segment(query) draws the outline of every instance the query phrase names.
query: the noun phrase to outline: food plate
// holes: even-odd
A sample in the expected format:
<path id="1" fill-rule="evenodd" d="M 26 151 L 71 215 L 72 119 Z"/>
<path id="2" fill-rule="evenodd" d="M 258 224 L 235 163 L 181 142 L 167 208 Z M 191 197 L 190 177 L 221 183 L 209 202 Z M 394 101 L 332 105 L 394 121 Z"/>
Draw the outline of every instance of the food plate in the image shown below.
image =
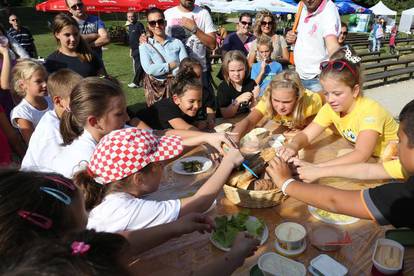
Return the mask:
<path id="1" fill-rule="evenodd" d="M 260 241 L 260 245 L 263 245 L 267 240 L 269 235 L 269 231 L 267 226 L 265 223 L 264 226 Z M 224 251 L 230 251 L 231 248 L 229 247 L 224 247 L 219 243 L 213 239 L 213 235 L 211 235 L 210 238 L 211 243 L 217 248 Z M 255 221 L 259 220 L 257 218 L 253 216 L 249 216 L 248 220 Z"/>
<path id="2" fill-rule="evenodd" d="M 199 156 L 192 156 L 190 157 L 182 158 L 174 162 L 172 166 L 172 169 L 175 173 L 185 175 L 192 175 L 199 174 L 205 172 L 211 168 L 213 164 L 211 160 L 205 157 Z M 201 170 L 194 172 L 188 172 L 183 169 L 183 165 L 182 162 L 191 162 L 193 161 L 197 161 L 203 164 Z"/>
<path id="3" fill-rule="evenodd" d="M 311 214 L 317 219 L 329 224 L 341 225 L 345 225 L 352 224 L 358 221 L 359 221 L 359 219 L 354 217 L 338 214 L 333 213 L 323 210 L 317 208 L 312 206 L 308 205 L 308 209 Z"/>

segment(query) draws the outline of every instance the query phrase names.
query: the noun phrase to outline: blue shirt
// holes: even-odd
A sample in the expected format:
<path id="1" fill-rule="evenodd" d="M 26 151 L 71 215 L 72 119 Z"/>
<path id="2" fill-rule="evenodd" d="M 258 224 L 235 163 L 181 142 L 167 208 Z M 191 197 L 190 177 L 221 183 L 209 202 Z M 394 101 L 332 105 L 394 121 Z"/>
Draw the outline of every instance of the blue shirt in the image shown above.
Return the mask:
<path id="1" fill-rule="evenodd" d="M 265 68 L 265 72 L 260 83 L 259 82 L 260 88 L 260 92 L 259 96 L 263 95 L 266 88 L 269 84 L 273 77 L 279 73 L 283 71 L 281 64 L 275 61 L 272 62 L 268 64 L 267 64 Z M 251 74 L 251 79 L 255 80 L 259 74 L 261 69 L 261 62 L 257 62 L 252 65 Z"/>
<path id="2" fill-rule="evenodd" d="M 80 33 L 83 34 L 87 34 L 98 33 L 99 28 L 100 29 L 105 29 L 105 26 L 103 21 L 98 17 L 94 15 L 88 15 L 88 16 L 85 21 L 78 21 Z M 102 47 L 95 47 L 91 49 L 98 55 L 98 57 L 102 58 Z"/>
<path id="3" fill-rule="evenodd" d="M 178 64 L 185 58 L 187 57 L 187 53 L 184 45 L 180 40 L 167 36 L 163 44 L 158 43 L 158 42 L 151 38 L 148 39 L 148 43 L 140 45 L 139 48 L 141 64 L 145 72 L 150 75 L 160 80 L 164 80 L 169 72 L 169 68 L 168 63 L 175 62 Z M 178 70 L 178 67 L 171 72 L 175 75 Z M 153 48 L 155 47 L 158 51 L 158 52 Z M 160 53 L 162 56 L 161 58 Z"/>

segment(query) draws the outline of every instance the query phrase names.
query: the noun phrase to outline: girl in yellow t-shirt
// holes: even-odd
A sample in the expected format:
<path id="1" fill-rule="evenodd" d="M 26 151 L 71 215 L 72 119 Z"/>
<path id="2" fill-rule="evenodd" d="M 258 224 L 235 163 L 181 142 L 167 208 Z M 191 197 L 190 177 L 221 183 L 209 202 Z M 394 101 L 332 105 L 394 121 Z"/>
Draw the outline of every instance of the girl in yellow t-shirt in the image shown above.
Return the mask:
<path id="1" fill-rule="evenodd" d="M 299 76 L 294 70 L 286 70 L 275 76 L 267 88 L 265 94 L 259 102 L 251 111 L 247 117 L 235 125 L 233 132 L 238 134 L 240 138 L 255 127 L 263 118 L 270 119 L 279 124 L 287 127 L 291 130 L 303 129 L 307 124 L 311 122 L 314 117 L 323 105 L 323 100 L 321 95 L 304 89 Z"/>
<path id="2" fill-rule="evenodd" d="M 398 125 L 389 112 L 373 100 L 362 96 L 362 85 L 359 64 L 355 57 L 351 55 L 345 55 L 344 59 L 337 59 L 328 61 L 321 63 L 321 71 L 320 80 L 324 90 L 324 94 L 327 102 L 318 113 L 312 123 L 294 137 L 290 143 L 280 149 L 278 153 L 283 159 L 288 160 L 297 154 L 298 151 L 308 145 L 328 127 L 332 125 L 336 128 L 343 137 L 355 145 L 354 150 L 344 155 L 317 165 L 321 167 L 366 162 L 371 156 L 380 157 L 389 142 L 398 140 L 397 135 Z"/>

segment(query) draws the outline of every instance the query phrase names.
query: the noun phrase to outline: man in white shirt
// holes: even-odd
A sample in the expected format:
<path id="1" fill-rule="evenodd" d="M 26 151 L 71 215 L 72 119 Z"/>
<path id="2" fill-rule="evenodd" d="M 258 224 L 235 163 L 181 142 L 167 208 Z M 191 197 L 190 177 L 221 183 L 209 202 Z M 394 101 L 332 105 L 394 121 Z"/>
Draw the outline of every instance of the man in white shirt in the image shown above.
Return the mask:
<path id="1" fill-rule="evenodd" d="M 185 44 L 188 55 L 199 60 L 202 66 L 203 70 L 202 82 L 204 87 L 203 92 L 203 99 L 207 99 L 215 95 L 211 85 L 211 81 L 210 73 L 207 66 L 206 53 L 207 47 L 212 50 L 214 50 L 216 46 L 216 29 L 212 21 L 212 18 L 207 10 L 194 5 L 195 0 L 180 0 L 180 5 L 166 10 L 164 13 L 167 24 L 166 33 L 167 35 L 181 40 Z"/>
<path id="2" fill-rule="evenodd" d="M 341 24 L 340 17 L 334 3 L 330 0 L 303 0 L 304 6 L 300 16 L 297 32 L 289 31 L 286 37 L 286 41 L 291 44 L 295 43 L 294 52 L 294 57 L 296 69 L 301 78 L 303 85 L 308 89 L 317 92 L 322 90 L 319 80 L 320 68 L 320 63 L 329 59 L 329 57 L 339 48 L 338 37 L 340 33 Z"/>

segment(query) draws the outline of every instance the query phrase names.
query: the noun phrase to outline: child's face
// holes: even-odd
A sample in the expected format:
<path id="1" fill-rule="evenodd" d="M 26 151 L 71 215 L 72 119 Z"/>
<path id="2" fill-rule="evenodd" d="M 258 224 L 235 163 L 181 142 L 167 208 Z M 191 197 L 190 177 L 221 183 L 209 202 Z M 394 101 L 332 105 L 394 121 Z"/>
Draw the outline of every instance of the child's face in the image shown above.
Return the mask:
<path id="1" fill-rule="evenodd" d="M 126 123 L 129 119 L 126 109 L 127 108 L 126 104 L 126 100 L 124 96 L 117 96 L 110 99 L 110 103 L 108 108 L 104 116 L 103 116 L 97 120 L 98 124 L 103 131 L 103 136 L 115 130 L 122 129 Z"/>
<path id="2" fill-rule="evenodd" d="M 266 61 L 270 60 L 271 53 L 270 48 L 266 45 L 259 45 L 258 47 L 258 51 L 260 55 L 261 59 L 261 60 Z"/>
<path id="3" fill-rule="evenodd" d="M 73 51 L 75 51 L 79 43 L 80 38 L 79 29 L 74 26 L 66 26 L 58 33 L 55 34 L 55 36 L 60 42 L 61 47 L 68 50 Z"/>
<path id="4" fill-rule="evenodd" d="M 141 175 L 141 183 L 138 183 L 140 190 L 141 194 L 145 194 L 152 193 L 158 190 L 161 180 L 163 173 L 163 168 L 164 162 L 160 161 L 162 162 L 157 162 L 153 163 L 150 171 L 146 173 Z"/>
<path id="5" fill-rule="evenodd" d="M 297 98 L 295 90 L 291 88 L 278 88 L 273 90 L 272 89 L 271 100 L 272 106 L 274 110 L 277 114 L 285 116 L 290 115 L 293 111 L 295 107 Z"/>
<path id="6" fill-rule="evenodd" d="M 346 113 L 350 112 L 353 105 L 360 92 L 359 85 L 355 85 L 353 88 L 348 86 L 342 82 L 335 79 L 329 76 L 328 75 L 325 79 L 321 79 L 320 81 L 323 87 L 324 93 L 326 100 L 335 112 Z"/>
<path id="7" fill-rule="evenodd" d="M 34 97 L 46 96 L 48 95 L 46 81 L 47 83 L 47 73 L 43 70 L 36 70 L 29 79 L 23 81 L 23 89 L 26 93 L 28 95 Z"/>
<path id="8" fill-rule="evenodd" d="M 232 83 L 242 84 L 245 77 L 246 72 L 245 71 L 245 64 L 239 61 L 232 61 L 228 63 L 229 78 Z"/>
<path id="9" fill-rule="evenodd" d="M 173 98 L 175 104 L 180 108 L 182 112 L 191 117 L 197 116 L 196 115 L 198 111 L 201 107 L 202 97 L 202 91 L 198 89 L 193 89 L 191 88 L 186 91 L 183 95 L 179 96 L 174 95 Z"/>
<path id="10" fill-rule="evenodd" d="M 398 147 L 398 155 L 402 166 L 410 175 L 414 175 L 414 148 L 410 146 L 408 137 L 405 132 L 404 127 L 405 129 L 405 125 L 404 122 L 400 122 L 398 133 L 399 140 Z"/>

